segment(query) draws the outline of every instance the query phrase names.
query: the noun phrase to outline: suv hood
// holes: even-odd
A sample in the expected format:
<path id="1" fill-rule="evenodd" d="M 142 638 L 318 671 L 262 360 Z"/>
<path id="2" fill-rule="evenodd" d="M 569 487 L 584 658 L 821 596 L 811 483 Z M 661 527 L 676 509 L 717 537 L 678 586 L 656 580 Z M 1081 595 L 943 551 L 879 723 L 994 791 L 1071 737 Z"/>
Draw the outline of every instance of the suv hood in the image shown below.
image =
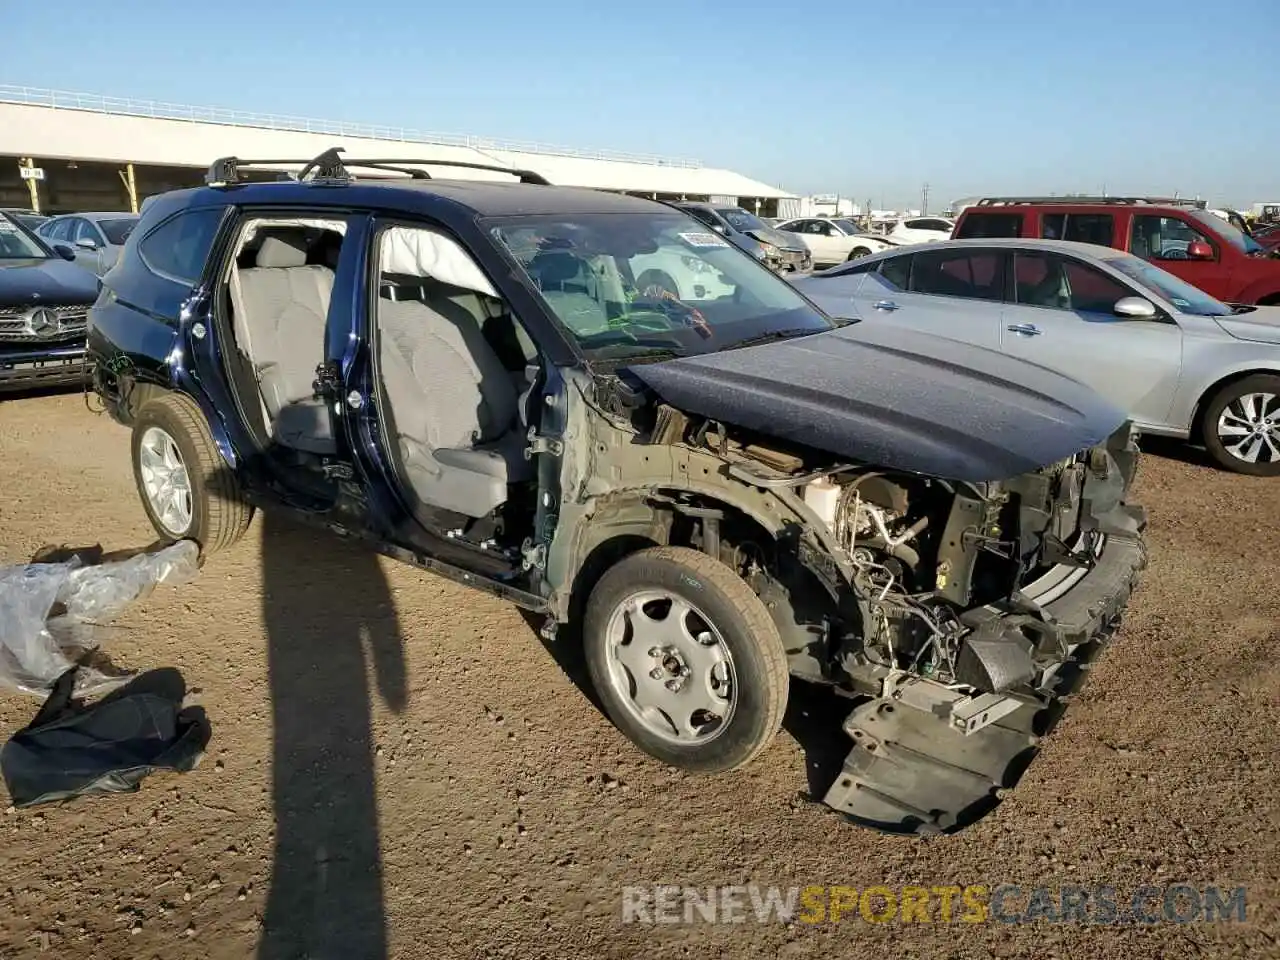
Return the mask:
<path id="1" fill-rule="evenodd" d="M 1213 317 L 1219 326 L 1234 338 L 1249 341 L 1276 344 L 1280 344 L 1280 307 L 1268 306 L 1260 306 L 1247 313 L 1229 316 Z"/>
<path id="2" fill-rule="evenodd" d="M 971 482 L 999 480 L 1036 470 L 1104 440 L 1126 420 L 1126 415 L 1084 384 L 1041 366 L 980 347 L 889 326 L 852 325 L 827 332 L 774 343 L 632 367 L 630 371 L 674 407 L 872 465 Z"/>
<path id="3" fill-rule="evenodd" d="M 38 304 L 48 306 L 91 304 L 97 299 L 98 283 L 95 275 L 84 268 L 60 258 L 46 260 L 34 259 L 0 259 L 0 308 L 24 307 Z"/>

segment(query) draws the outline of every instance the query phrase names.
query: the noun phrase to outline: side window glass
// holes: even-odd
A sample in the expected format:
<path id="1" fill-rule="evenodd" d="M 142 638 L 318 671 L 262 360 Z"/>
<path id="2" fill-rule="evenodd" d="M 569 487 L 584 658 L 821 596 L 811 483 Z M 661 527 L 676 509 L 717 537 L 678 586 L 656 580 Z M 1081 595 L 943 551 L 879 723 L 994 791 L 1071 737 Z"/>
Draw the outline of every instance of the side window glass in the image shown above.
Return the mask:
<path id="1" fill-rule="evenodd" d="M 1016 301 L 1020 305 L 1036 306 L 1060 309 L 1069 309 L 1069 300 L 1058 258 L 1041 253 L 1020 251 L 1015 254 L 1014 273 L 1014 285 Z"/>
<path id="2" fill-rule="evenodd" d="M 1136 256 L 1152 261 L 1187 260 L 1187 248 L 1193 242 L 1211 243 L 1207 237 L 1181 219 L 1149 215 L 1134 215 L 1132 222 L 1130 244 L 1130 251 Z"/>
<path id="3" fill-rule="evenodd" d="M 69 240 L 68 231 L 70 227 L 70 220 L 63 219 L 56 222 L 48 229 L 47 234 L 50 239 L 60 241 L 65 241 Z"/>
<path id="4" fill-rule="evenodd" d="M 187 284 L 194 284 L 203 271 L 206 258 L 223 215 L 223 208 L 207 208 L 181 212 L 151 231 L 141 241 L 138 248 L 139 255 L 149 270 L 168 279 Z"/>
<path id="5" fill-rule="evenodd" d="M 83 240 L 88 240 L 92 241 L 96 244 L 100 244 L 100 240 L 94 227 L 88 220 L 81 218 L 77 218 L 73 223 L 73 227 L 72 240 L 77 242 Z"/>
<path id="6" fill-rule="evenodd" d="M 1002 299 L 999 266 L 1001 254 L 996 251 L 947 250 L 938 252 L 923 252 L 915 254 L 911 280 L 912 292 L 954 297 L 1000 301 Z"/>
<path id="7" fill-rule="evenodd" d="M 1069 214 L 1061 239 L 1111 247 L 1114 239 L 1114 217 L 1109 214 Z"/>
<path id="8" fill-rule="evenodd" d="M 1046 239 L 1063 239 L 1063 235 L 1066 216 L 1060 213 L 1054 214 L 1041 214 L 1040 220 L 1041 226 L 1040 237 Z"/>
<path id="9" fill-rule="evenodd" d="M 908 290 L 912 256 L 895 257 L 881 261 L 879 271 L 875 278 L 892 292 L 903 292 Z"/>
<path id="10" fill-rule="evenodd" d="M 708 212 L 699 208 L 688 208 L 687 212 L 696 219 L 708 226 L 715 227 L 720 226 L 719 222 Z"/>
<path id="11" fill-rule="evenodd" d="M 1114 306 L 1117 301 L 1132 294 L 1131 290 L 1115 279 L 1079 261 L 1065 260 L 1063 266 L 1069 297 L 1069 309 L 1080 312 L 1114 315 Z"/>
<path id="12" fill-rule="evenodd" d="M 1022 213 L 984 213 L 967 214 L 957 233 L 957 238 L 986 238 L 1017 237 L 1021 235 Z"/>
<path id="13" fill-rule="evenodd" d="M 808 234 L 817 235 L 821 235 L 823 225 L 820 221 L 814 220 L 810 220 L 804 222 L 804 232 Z"/>

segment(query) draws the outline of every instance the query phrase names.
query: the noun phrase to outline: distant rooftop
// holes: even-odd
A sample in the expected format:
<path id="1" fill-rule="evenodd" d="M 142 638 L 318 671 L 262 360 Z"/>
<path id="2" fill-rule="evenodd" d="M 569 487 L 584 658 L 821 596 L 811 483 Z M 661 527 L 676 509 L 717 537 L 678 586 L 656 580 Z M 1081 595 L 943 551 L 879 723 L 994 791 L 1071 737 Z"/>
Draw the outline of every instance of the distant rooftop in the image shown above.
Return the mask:
<path id="1" fill-rule="evenodd" d="M 431 132 L 412 128 L 249 112 L 216 107 L 197 106 L 14 85 L 0 84 L 0 102 L 127 116 L 218 124 L 222 125 L 392 141 L 463 147 L 480 150 L 498 150 L 587 159 L 615 161 L 688 169 L 703 168 L 700 160 L 614 151 L 581 149 L 543 143 Z"/>

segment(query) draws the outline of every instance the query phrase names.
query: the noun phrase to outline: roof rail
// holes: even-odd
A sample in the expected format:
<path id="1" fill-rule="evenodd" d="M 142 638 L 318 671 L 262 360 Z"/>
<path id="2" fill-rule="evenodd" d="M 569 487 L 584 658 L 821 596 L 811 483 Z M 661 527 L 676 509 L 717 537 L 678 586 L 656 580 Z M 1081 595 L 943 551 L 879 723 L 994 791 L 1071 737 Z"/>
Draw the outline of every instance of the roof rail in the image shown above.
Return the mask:
<path id="1" fill-rule="evenodd" d="M 354 159 L 341 157 L 344 147 L 334 147 L 311 159 L 244 159 L 233 156 L 219 158 L 211 164 L 205 176 L 205 183 L 210 186 L 222 186 L 242 182 L 240 171 L 242 167 L 298 165 L 302 168 L 295 174 L 284 173 L 285 179 L 305 179 L 346 182 L 356 179 L 350 172 L 352 166 L 404 174 L 416 179 L 431 179 L 431 175 L 415 166 L 440 166 L 482 170 L 503 173 L 517 177 L 521 183 L 551 186 L 547 179 L 534 171 L 492 164 L 434 159 L 402 158 L 380 159 Z"/>
<path id="2" fill-rule="evenodd" d="M 1010 197 L 985 197 L 977 201 L 976 206 L 1028 205 L 1032 204 L 1041 205 L 1101 204 L 1114 205 L 1138 205 L 1145 204 L 1154 205 L 1189 206 L 1204 210 L 1207 205 L 1206 201 L 1197 199 L 1170 197 L 1073 196 L 1012 196 Z"/>

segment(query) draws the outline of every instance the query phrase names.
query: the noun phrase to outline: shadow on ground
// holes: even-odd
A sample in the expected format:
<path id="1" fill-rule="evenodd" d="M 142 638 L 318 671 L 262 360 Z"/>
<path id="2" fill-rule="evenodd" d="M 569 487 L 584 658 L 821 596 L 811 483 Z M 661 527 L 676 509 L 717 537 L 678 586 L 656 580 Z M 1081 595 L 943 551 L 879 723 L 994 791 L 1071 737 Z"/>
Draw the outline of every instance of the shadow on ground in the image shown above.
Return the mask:
<path id="1" fill-rule="evenodd" d="M 1149 435 L 1141 437 L 1139 443 L 1142 453 L 1191 465 L 1217 471 L 1222 469 L 1210 456 L 1205 448 L 1193 445 L 1186 441 L 1174 438 Z"/>
<path id="2" fill-rule="evenodd" d="M 402 635 L 392 597 L 376 555 L 358 544 L 338 541 L 329 532 L 304 528 L 269 512 L 262 516 L 263 605 L 273 717 L 273 800 L 276 825 L 273 869 L 258 957 L 264 960 L 304 957 L 363 958 L 378 960 L 387 956 L 382 864 L 376 802 L 370 673 L 378 696 L 396 713 L 404 710 L 408 697 Z"/>

